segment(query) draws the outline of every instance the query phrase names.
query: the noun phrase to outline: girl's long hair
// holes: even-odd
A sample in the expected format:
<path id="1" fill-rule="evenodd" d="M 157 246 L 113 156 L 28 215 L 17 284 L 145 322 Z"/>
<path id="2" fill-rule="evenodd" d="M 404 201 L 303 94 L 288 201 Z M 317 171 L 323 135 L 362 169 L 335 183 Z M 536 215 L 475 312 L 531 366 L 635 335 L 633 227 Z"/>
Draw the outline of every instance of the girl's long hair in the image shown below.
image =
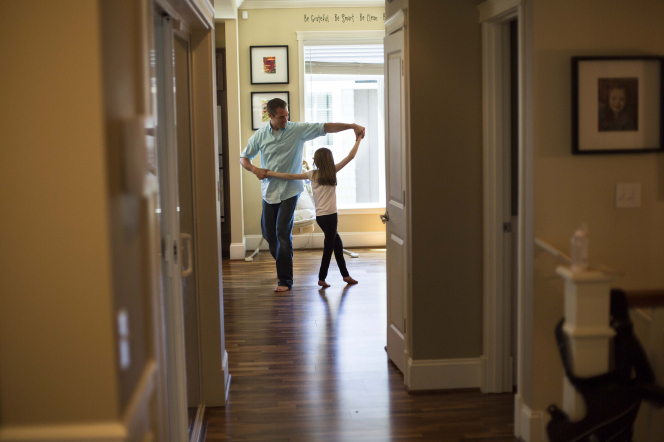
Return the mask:
<path id="1" fill-rule="evenodd" d="M 332 152 L 326 148 L 319 148 L 314 154 L 314 164 L 317 168 L 312 175 L 313 179 L 320 185 L 337 186 L 336 169 Z"/>

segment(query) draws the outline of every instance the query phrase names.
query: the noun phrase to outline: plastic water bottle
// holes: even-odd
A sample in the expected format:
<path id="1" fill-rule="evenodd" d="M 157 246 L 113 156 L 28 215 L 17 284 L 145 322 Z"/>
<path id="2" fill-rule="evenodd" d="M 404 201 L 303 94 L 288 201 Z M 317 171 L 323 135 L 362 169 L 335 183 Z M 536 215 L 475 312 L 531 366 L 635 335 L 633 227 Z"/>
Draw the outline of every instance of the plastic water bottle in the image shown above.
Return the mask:
<path id="1" fill-rule="evenodd" d="M 588 248 L 589 244 L 588 231 L 586 224 L 583 224 L 580 228 L 575 231 L 571 241 L 571 268 L 572 272 L 578 272 L 587 270 L 588 266 Z"/>

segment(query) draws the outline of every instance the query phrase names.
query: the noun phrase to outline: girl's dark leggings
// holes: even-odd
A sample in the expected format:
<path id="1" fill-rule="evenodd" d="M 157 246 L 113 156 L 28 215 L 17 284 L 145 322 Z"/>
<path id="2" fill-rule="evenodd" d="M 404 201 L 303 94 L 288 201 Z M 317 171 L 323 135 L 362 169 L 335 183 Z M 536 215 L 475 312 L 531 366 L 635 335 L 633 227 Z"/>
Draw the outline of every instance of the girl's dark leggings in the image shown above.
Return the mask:
<path id="1" fill-rule="evenodd" d="M 343 254 L 343 244 L 341 239 L 337 232 L 337 228 L 338 220 L 337 213 L 327 215 L 317 216 L 316 221 L 324 233 L 324 247 L 319 276 L 319 280 L 323 281 L 326 279 L 331 258 L 333 252 L 342 277 L 348 277 L 349 275 Z"/>

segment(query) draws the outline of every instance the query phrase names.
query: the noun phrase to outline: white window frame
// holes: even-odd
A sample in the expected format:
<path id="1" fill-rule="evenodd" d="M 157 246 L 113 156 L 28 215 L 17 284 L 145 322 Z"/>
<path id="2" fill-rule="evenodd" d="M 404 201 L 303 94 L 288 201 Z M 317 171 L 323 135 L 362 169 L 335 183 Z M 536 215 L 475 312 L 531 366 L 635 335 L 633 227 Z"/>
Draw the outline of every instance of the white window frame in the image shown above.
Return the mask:
<path id="1" fill-rule="evenodd" d="M 384 44 L 385 30 L 366 30 L 364 31 L 297 31 L 298 48 L 299 98 L 301 121 L 305 115 L 305 65 L 304 46 L 321 45 L 354 44 L 360 45 L 373 44 Z M 360 208 L 338 209 L 338 215 L 363 214 L 383 214 L 386 206 L 382 203 L 375 207 L 369 204 L 365 207 Z"/>

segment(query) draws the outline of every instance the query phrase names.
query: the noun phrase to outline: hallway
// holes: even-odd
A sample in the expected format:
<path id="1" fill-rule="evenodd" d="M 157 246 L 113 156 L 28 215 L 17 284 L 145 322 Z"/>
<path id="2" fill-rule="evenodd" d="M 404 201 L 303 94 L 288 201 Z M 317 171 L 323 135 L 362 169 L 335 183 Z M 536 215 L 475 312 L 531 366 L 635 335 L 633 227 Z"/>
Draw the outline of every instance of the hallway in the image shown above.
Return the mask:
<path id="1" fill-rule="evenodd" d="M 333 260 L 327 282 L 333 286 L 324 291 L 317 289 L 317 274 L 321 250 L 296 251 L 294 261 L 294 290 L 280 295 L 271 292 L 276 282 L 274 262 L 267 251 L 260 252 L 253 263 L 224 260 L 223 267 L 226 342 L 232 379 L 227 407 L 207 409 L 207 441 L 229 440 L 240 441 L 333 441 L 442 440 L 513 441 L 513 398 L 512 394 L 484 395 L 476 391 L 454 391 L 443 393 L 409 395 L 405 389 L 402 375 L 388 359 L 384 350 L 386 327 L 385 251 L 361 249 L 359 259 L 346 259 L 350 274 L 360 282 L 355 286 L 345 286 Z"/>

